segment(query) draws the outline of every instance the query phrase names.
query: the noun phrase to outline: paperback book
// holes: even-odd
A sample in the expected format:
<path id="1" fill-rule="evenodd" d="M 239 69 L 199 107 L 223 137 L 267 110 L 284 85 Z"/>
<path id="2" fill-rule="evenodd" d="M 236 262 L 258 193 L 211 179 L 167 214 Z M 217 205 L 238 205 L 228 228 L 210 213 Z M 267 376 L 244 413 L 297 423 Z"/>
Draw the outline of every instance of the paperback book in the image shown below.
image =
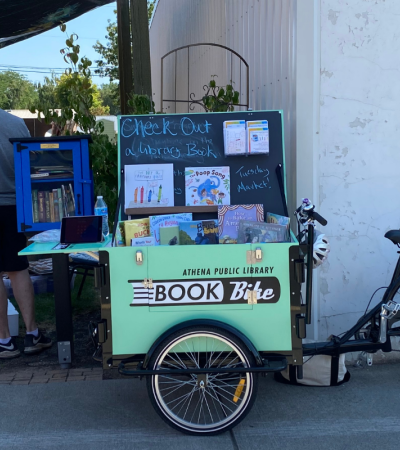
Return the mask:
<path id="1" fill-rule="evenodd" d="M 60 165 L 62 166 L 42 166 L 38 167 L 34 166 L 31 166 L 31 179 L 39 180 L 42 179 L 64 179 L 73 178 L 74 174 L 72 166 L 66 165 L 67 166 Z"/>
<path id="2" fill-rule="evenodd" d="M 228 165 L 223 167 L 193 167 L 185 168 L 185 197 L 187 206 L 227 205 L 230 205 L 230 169 Z"/>
<path id="3" fill-rule="evenodd" d="M 239 224 L 238 243 L 242 244 L 247 243 L 272 243 L 287 242 L 287 231 L 286 227 L 281 225 L 261 222 L 249 221 L 245 220 L 241 220 Z"/>
<path id="4" fill-rule="evenodd" d="M 169 226 L 160 228 L 160 245 L 178 245 L 180 244 L 179 237 L 179 225 L 174 225 L 176 226 Z"/>
<path id="5" fill-rule="evenodd" d="M 218 229 L 218 220 L 205 220 L 203 221 L 199 221 L 181 222 L 179 225 L 179 239 L 180 245 L 201 245 L 218 244 L 219 240 Z"/>
<path id="6" fill-rule="evenodd" d="M 281 225 L 286 227 L 287 232 L 286 237 L 289 242 L 290 240 L 290 218 L 285 216 L 280 215 L 267 212 L 267 223 L 269 223 Z"/>
<path id="7" fill-rule="evenodd" d="M 179 226 L 179 222 L 186 222 L 192 220 L 192 213 L 178 213 L 180 214 L 175 214 L 152 216 L 150 218 L 150 232 L 151 236 L 155 238 L 155 245 L 160 245 L 160 229 L 164 227 Z"/>
<path id="8" fill-rule="evenodd" d="M 141 219 L 130 220 L 124 221 L 124 227 L 125 241 L 127 245 L 130 245 L 133 238 L 134 239 L 141 238 L 150 236 L 149 218 L 145 218 Z"/>
<path id="9" fill-rule="evenodd" d="M 136 246 L 134 247 L 141 246 L 154 246 L 154 238 L 150 237 L 145 237 L 141 238 L 132 238 L 131 241 L 131 246 Z"/>
<path id="10" fill-rule="evenodd" d="M 223 205 L 218 207 L 218 226 L 220 239 L 219 240 L 219 244 L 237 244 L 239 225 L 240 220 L 247 220 L 260 222 L 264 222 L 264 210 L 262 204 L 252 204 L 248 205 Z"/>

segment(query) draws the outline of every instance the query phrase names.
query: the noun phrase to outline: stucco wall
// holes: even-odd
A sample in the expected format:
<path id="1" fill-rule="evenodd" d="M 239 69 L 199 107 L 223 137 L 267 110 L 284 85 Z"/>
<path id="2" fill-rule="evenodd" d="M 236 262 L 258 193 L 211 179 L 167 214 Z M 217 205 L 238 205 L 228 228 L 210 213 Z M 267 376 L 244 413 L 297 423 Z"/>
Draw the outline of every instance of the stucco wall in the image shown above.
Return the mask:
<path id="1" fill-rule="evenodd" d="M 329 260 L 319 271 L 318 289 L 319 325 L 319 338 L 325 338 L 332 333 L 338 334 L 349 328 L 363 313 L 370 297 L 376 288 L 388 285 L 397 257 L 395 246 L 383 236 L 388 229 L 400 228 L 400 0 L 321 0 L 320 19 L 321 69 L 320 73 L 319 138 L 319 154 L 317 182 L 319 186 L 319 210 L 329 221 L 326 231 L 330 238 L 332 248 Z M 374 305 L 381 296 L 381 290 L 373 300 Z"/>

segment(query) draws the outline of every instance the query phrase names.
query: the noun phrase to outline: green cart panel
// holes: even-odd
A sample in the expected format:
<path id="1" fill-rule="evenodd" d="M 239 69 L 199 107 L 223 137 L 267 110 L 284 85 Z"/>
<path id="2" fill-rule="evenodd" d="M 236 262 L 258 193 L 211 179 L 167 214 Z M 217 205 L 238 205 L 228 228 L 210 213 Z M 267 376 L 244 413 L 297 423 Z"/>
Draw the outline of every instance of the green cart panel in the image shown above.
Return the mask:
<path id="1" fill-rule="evenodd" d="M 260 351 L 292 351 L 291 330 L 289 260 L 289 249 L 293 244 L 283 244 L 257 244 L 196 247 L 196 261 L 193 260 L 193 250 L 191 246 L 171 247 L 144 247 L 106 248 L 109 255 L 111 290 L 111 312 L 113 336 L 113 356 L 146 353 L 159 336 L 174 325 L 193 319 L 212 319 L 221 321 L 233 326 L 244 333 Z M 256 290 L 257 304 L 252 303 L 248 291 Z M 257 250 L 261 250 L 261 261 L 251 260 Z M 136 263 L 138 251 L 143 259 L 141 264 Z"/>

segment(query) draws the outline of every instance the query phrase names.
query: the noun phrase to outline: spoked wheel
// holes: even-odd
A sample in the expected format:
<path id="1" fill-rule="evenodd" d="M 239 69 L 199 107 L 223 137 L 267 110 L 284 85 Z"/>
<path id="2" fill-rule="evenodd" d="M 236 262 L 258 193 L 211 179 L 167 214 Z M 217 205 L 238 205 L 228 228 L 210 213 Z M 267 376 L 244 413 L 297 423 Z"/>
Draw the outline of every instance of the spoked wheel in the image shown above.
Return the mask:
<path id="1" fill-rule="evenodd" d="M 147 387 L 149 396 L 153 406 L 162 419 L 171 426 L 185 433 L 208 435 L 221 433 L 237 425 L 251 409 L 256 397 L 258 382 L 257 374 L 247 372 L 243 373 L 228 373 L 196 374 L 178 374 L 156 375 L 147 377 Z M 149 368 L 154 370 L 161 369 L 236 368 L 243 368 L 255 365 L 254 357 L 240 340 L 234 335 L 219 328 L 211 326 L 196 326 L 181 330 L 169 337 L 159 345 L 149 363 Z"/>

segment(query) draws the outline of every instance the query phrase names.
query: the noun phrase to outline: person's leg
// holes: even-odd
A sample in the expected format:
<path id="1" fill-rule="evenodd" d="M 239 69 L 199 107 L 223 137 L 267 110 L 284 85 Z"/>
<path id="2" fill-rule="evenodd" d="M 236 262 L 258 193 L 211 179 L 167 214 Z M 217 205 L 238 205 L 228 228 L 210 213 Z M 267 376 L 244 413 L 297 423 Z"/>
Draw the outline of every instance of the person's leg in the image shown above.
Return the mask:
<path id="1" fill-rule="evenodd" d="M 20 309 L 26 328 L 26 332 L 31 332 L 37 329 L 37 326 L 35 321 L 34 292 L 33 285 L 27 269 L 26 270 L 11 272 L 7 272 L 10 279 L 14 295 Z"/>
<path id="2" fill-rule="evenodd" d="M 0 360 L 13 358 L 19 356 L 20 352 L 15 342 L 15 338 L 11 338 L 8 323 L 8 311 L 7 291 L 2 280 L 2 274 L 0 271 Z"/>
<path id="3" fill-rule="evenodd" d="M 0 273 L 0 339 L 6 339 L 10 338 L 10 332 L 9 332 L 7 312 L 8 308 L 7 295 L 7 291 L 2 280 L 2 277 Z"/>

